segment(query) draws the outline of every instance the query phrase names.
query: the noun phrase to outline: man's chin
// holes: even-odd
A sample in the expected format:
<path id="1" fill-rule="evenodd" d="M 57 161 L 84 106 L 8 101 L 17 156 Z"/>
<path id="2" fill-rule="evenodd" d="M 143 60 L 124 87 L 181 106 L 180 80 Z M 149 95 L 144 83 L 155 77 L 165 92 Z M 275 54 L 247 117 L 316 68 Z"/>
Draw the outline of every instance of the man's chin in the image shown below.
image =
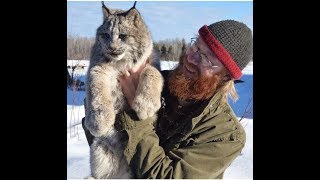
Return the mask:
<path id="1" fill-rule="evenodd" d="M 199 100 L 204 100 L 210 98 L 214 93 L 216 89 L 216 87 L 219 81 L 217 76 L 209 77 L 211 78 L 199 76 L 192 74 L 190 75 L 194 78 L 190 78 L 185 74 L 190 74 L 183 66 L 180 66 L 171 73 L 170 75 L 168 85 L 169 83 L 169 89 L 172 94 L 180 99 L 184 100 L 188 99 Z"/>

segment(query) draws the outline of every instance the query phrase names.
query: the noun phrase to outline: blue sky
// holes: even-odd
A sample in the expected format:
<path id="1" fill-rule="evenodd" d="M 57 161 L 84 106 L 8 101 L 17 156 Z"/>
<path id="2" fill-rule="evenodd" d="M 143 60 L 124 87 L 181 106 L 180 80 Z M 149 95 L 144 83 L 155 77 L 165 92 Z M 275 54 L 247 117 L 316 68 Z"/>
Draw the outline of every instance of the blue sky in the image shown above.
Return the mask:
<path id="1" fill-rule="evenodd" d="M 246 24 L 253 30 L 253 1 L 138 1 L 135 7 L 139 10 L 151 32 L 153 39 L 156 41 L 168 39 L 184 38 L 188 41 L 192 37 L 196 35 L 198 30 L 202 25 L 206 24 L 208 25 L 214 22 L 225 19 L 232 19 L 240 21 Z M 84 37 L 94 37 L 97 27 L 101 25 L 102 21 L 102 16 L 101 1 L 67 1 L 67 34 L 70 35 Z M 123 9 L 130 9 L 135 1 L 105 1 L 105 5 L 110 8 Z"/>

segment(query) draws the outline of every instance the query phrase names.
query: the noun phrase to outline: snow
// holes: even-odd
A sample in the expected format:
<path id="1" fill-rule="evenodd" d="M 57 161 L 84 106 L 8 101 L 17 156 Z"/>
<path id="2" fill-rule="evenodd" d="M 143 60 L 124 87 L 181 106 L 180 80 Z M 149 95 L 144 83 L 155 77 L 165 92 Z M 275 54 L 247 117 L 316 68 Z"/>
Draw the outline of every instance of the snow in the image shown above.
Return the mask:
<path id="1" fill-rule="evenodd" d="M 67 179 L 82 179 L 90 174 L 89 156 L 89 147 L 84 132 L 82 128 L 81 121 L 84 116 L 84 111 L 83 100 L 86 92 L 67 89 Z M 253 78 L 253 62 L 250 62 L 248 66 L 243 71 L 243 75 L 241 79 L 245 81 L 242 83 L 236 84 L 236 89 L 240 98 L 236 103 L 229 102 L 234 109 L 235 113 L 240 119 L 244 113 L 245 115 L 241 121 L 246 131 L 246 144 L 241 154 L 235 160 L 226 171 L 224 175 L 224 179 L 253 179 L 253 128 L 252 105 L 252 94 L 253 86 L 252 88 Z M 85 60 L 68 60 L 66 64 L 70 66 L 79 65 L 84 66 L 84 68 L 76 68 L 73 73 L 75 78 L 84 81 L 85 75 L 90 61 Z M 175 67 L 177 62 L 161 61 L 161 69 L 171 69 Z M 71 74 L 72 70 L 70 67 L 69 71 Z"/>
<path id="2" fill-rule="evenodd" d="M 250 61 L 248 65 L 247 64 L 246 68 L 244 68 L 242 72 L 244 73 L 242 74 L 253 75 L 253 61 Z"/>

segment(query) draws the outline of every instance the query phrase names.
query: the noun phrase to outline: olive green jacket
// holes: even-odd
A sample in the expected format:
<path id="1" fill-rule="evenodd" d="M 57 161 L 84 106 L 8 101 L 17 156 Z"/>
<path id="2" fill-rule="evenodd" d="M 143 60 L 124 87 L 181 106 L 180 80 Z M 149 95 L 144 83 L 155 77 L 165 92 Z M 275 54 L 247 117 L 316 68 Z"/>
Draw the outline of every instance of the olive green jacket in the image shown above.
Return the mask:
<path id="1" fill-rule="evenodd" d="M 162 94 L 168 107 L 162 107 L 158 114 L 158 121 L 155 129 L 153 123 L 153 119 L 139 120 L 134 111 L 127 111 L 121 114 L 120 121 L 122 130 L 126 131 L 128 136 L 128 142 L 125 147 L 124 155 L 136 178 L 155 178 L 159 179 L 186 178 L 190 179 L 195 178 L 200 178 L 221 179 L 225 170 L 240 153 L 244 146 L 245 142 L 245 132 L 229 105 L 220 101 L 222 97 L 220 93 L 216 93 L 210 100 L 193 105 L 183 112 L 184 116 L 172 111 L 180 108 L 180 106 L 174 107 L 176 103 L 171 101 L 175 101 L 166 88 L 166 83 Z M 171 116 L 176 116 L 172 122 L 168 120 Z"/>
<path id="2" fill-rule="evenodd" d="M 179 179 L 185 178 L 190 179 L 198 178 L 213 179 L 222 179 L 226 169 L 231 163 L 240 153 L 244 146 L 245 142 L 245 132 L 229 105 L 221 102 L 222 95 L 218 92 L 212 98 L 206 101 L 194 103 L 185 109 L 180 106 L 176 98 L 169 94 L 166 82 L 165 83 L 162 95 L 163 100 L 162 107 L 159 111 L 156 125 L 154 125 L 154 118 L 150 118 L 145 120 L 139 120 L 136 114 L 132 109 L 119 114 L 115 126 L 121 132 L 126 132 L 128 139 L 127 143 L 121 142 L 125 145 L 124 155 L 134 175 L 134 178 Z M 89 145 L 91 144 L 93 137 L 87 129 L 83 125 Z M 162 72 L 166 81 L 169 72 Z"/>

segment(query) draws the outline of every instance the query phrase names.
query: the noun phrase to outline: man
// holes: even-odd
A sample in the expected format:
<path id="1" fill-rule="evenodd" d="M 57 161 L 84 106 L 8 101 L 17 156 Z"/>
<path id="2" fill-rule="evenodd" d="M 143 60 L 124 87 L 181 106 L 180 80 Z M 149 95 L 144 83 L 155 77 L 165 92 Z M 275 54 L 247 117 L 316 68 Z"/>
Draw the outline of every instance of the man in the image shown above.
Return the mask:
<path id="1" fill-rule="evenodd" d="M 125 146 L 124 156 L 136 178 L 155 178 L 159 179 L 184 178 L 199 178 L 222 179 L 225 171 L 234 159 L 239 155 L 245 144 L 245 132 L 227 101 L 229 93 L 234 101 L 238 98 L 234 86 L 234 80 L 238 80 L 242 75 L 242 71 L 252 58 L 252 32 L 245 24 L 232 20 L 223 20 L 207 26 L 205 25 L 199 29 L 199 35 L 182 57 L 177 68 L 171 71 L 162 71 L 165 82 L 162 94 L 162 106 L 158 113 L 157 123 L 153 125 L 153 118 L 143 120 L 139 120 L 133 110 L 127 111 L 120 115 L 120 120 L 116 128 L 127 133 L 128 142 Z M 143 66 L 138 70 L 134 70 L 126 76 L 119 78 L 124 93 L 128 101 L 133 100 L 139 75 Z M 88 140 L 90 145 L 90 134 L 86 133 Z"/>

